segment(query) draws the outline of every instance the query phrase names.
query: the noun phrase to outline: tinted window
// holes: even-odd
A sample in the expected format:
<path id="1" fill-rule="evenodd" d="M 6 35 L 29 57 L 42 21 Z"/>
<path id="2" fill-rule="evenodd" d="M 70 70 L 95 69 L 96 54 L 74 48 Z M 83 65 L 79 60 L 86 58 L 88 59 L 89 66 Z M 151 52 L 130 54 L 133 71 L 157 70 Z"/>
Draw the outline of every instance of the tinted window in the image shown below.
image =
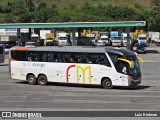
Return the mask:
<path id="1" fill-rule="evenodd" d="M 114 65 L 115 65 L 116 61 L 117 63 L 117 58 L 124 58 L 122 55 L 114 54 L 109 53 L 109 55 Z"/>
<path id="2" fill-rule="evenodd" d="M 63 62 L 63 58 L 62 53 L 54 52 L 54 62 Z"/>
<path id="3" fill-rule="evenodd" d="M 105 65 L 111 67 L 111 65 L 106 55 L 104 54 L 100 54 L 99 57 L 99 64 Z"/>
<path id="4" fill-rule="evenodd" d="M 37 54 L 36 52 L 30 51 L 32 52 L 27 52 L 27 61 L 38 61 Z"/>
<path id="5" fill-rule="evenodd" d="M 103 53 L 82 53 L 66 52 L 61 53 L 59 52 L 51 52 L 31 51 L 28 52 L 24 51 L 18 51 L 12 50 L 11 53 L 12 58 L 16 60 L 27 61 L 31 61 L 48 62 L 56 62 L 73 63 L 95 64 L 99 64 L 107 66 L 111 67 L 109 66 L 111 66 L 109 61 L 106 55 L 104 54 L 106 53 L 101 54 Z"/>
<path id="6" fill-rule="evenodd" d="M 27 56 L 26 58 L 26 52 L 24 51 L 17 51 L 13 50 L 12 52 L 11 50 L 11 55 L 12 59 L 14 59 L 20 61 L 26 61 L 27 59 L 26 60 Z"/>

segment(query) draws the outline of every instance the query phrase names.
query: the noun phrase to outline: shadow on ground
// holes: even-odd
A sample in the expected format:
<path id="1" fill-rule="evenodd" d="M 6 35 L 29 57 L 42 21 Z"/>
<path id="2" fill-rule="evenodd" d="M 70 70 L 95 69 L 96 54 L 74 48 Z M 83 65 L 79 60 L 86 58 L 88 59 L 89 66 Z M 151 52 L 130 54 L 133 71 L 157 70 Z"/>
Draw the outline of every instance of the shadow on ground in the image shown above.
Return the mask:
<path id="1" fill-rule="evenodd" d="M 159 51 L 155 50 L 147 50 L 144 52 L 138 52 L 135 50 L 133 51 L 136 52 L 139 54 L 160 54 Z"/>
<path id="2" fill-rule="evenodd" d="M 151 53 L 160 54 L 157 50 L 146 50 L 146 53 Z"/>
<path id="3" fill-rule="evenodd" d="M 49 86 L 59 86 L 63 87 L 61 86 L 68 87 L 73 87 L 77 88 L 75 87 L 82 88 L 91 88 L 104 89 L 102 86 L 98 85 L 90 85 L 86 84 L 88 85 L 83 84 L 79 84 L 67 83 L 62 83 L 50 82 L 46 85 Z M 114 89 L 119 90 L 141 90 L 146 89 L 151 87 L 151 86 L 137 85 L 139 86 L 125 87 L 120 87 L 116 86 L 112 88 Z M 13 83 L 24 84 L 29 84 L 25 81 L 21 81 L 19 82 L 15 82 Z M 38 85 L 37 83 L 36 85 Z"/>

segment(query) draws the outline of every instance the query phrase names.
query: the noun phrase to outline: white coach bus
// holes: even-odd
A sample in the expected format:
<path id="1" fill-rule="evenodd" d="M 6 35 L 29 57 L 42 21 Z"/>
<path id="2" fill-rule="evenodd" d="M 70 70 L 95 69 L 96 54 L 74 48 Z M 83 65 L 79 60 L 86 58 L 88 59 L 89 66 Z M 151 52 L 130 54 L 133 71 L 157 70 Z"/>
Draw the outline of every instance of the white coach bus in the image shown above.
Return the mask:
<path id="1" fill-rule="evenodd" d="M 0 63 L 3 63 L 5 59 L 5 48 L 3 44 L 0 44 Z"/>
<path id="2" fill-rule="evenodd" d="M 144 61 L 136 56 L 136 54 L 130 51 L 124 49 L 107 47 L 109 48 L 99 47 L 90 47 L 72 46 L 68 46 L 60 47 L 57 46 L 53 47 L 34 47 L 30 48 L 22 47 L 14 47 L 10 49 L 10 68 L 11 78 L 16 79 L 27 81 L 29 84 L 34 85 L 36 84 L 45 85 L 49 82 L 77 83 L 78 84 L 90 84 L 101 85 L 107 89 L 111 88 L 114 86 L 133 86 L 137 85 L 141 83 L 141 74 L 139 60 L 141 60 L 144 65 Z"/>

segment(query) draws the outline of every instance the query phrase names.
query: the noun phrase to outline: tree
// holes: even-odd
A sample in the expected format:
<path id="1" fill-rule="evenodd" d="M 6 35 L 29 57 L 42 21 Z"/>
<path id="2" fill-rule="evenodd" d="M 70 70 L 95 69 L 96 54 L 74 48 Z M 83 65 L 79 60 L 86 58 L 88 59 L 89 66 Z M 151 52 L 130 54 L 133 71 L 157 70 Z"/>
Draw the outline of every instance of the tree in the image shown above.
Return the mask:
<path id="1" fill-rule="evenodd" d="M 32 0 L 25 0 L 27 9 L 29 10 L 27 11 L 34 11 L 35 7 L 35 6 Z"/>
<path id="2" fill-rule="evenodd" d="M 41 2 L 41 4 L 40 2 L 37 8 L 37 10 L 41 10 L 42 9 L 47 8 L 47 6 L 45 2 Z"/>
<path id="3" fill-rule="evenodd" d="M 45 22 L 43 23 L 48 22 L 48 20 L 52 17 L 53 17 L 57 16 L 58 12 L 57 14 L 57 10 L 50 8 L 43 8 L 40 10 L 35 11 L 34 16 L 35 23 L 36 22 Z"/>
<path id="4" fill-rule="evenodd" d="M 3 22 L 6 23 L 14 23 L 15 21 L 15 19 L 12 14 L 6 14 L 3 19 Z"/>
<path id="5" fill-rule="evenodd" d="M 160 21 L 160 14 L 159 10 L 160 12 L 160 7 L 158 7 L 154 8 L 153 10 L 151 10 L 148 21 L 148 29 L 152 31 L 160 31 L 160 23 L 159 25 Z"/>
<path id="6" fill-rule="evenodd" d="M 32 22 L 32 16 L 30 12 L 25 12 L 27 13 L 24 13 L 20 15 L 19 16 L 17 22 L 22 23 L 28 23 Z"/>
<path id="7" fill-rule="evenodd" d="M 159 6 L 160 6 L 160 0 L 153 0 L 151 1 L 154 5 Z"/>

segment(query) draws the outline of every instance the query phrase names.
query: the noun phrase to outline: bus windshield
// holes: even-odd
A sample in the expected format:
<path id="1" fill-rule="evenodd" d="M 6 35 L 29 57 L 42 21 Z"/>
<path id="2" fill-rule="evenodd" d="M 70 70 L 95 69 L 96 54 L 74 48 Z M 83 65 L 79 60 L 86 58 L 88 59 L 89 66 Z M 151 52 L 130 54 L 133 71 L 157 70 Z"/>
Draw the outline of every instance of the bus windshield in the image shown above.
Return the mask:
<path id="1" fill-rule="evenodd" d="M 125 57 L 127 58 L 122 57 L 124 56 L 118 55 L 112 54 L 114 55 L 110 55 L 111 58 L 114 64 L 117 71 L 118 72 L 126 75 L 135 76 L 141 76 L 140 66 L 139 63 L 138 59 L 136 55 L 129 55 Z M 120 60 L 117 58 L 123 58 L 131 62 L 132 64 L 132 66 L 130 66 L 130 64 L 125 61 Z"/>
<path id="2" fill-rule="evenodd" d="M 128 71 L 128 75 L 135 76 L 140 76 L 141 74 L 140 69 L 140 65 L 138 60 L 136 56 L 128 56 L 128 58 L 132 63 L 132 67 L 130 68 L 129 66 Z"/>

